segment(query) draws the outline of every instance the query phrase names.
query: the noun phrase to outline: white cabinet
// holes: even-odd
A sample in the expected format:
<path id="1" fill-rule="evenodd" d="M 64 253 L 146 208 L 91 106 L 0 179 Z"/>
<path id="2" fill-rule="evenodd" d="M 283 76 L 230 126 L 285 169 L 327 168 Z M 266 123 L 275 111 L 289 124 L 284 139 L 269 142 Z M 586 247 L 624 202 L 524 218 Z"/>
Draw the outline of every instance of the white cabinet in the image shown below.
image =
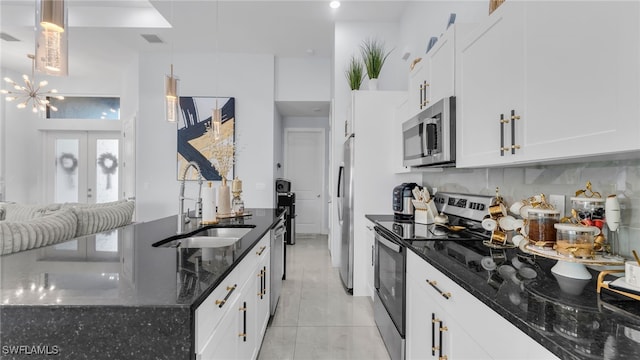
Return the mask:
<path id="1" fill-rule="evenodd" d="M 439 344 L 439 336 L 443 336 L 443 355 L 447 355 L 449 359 L 467 359 L 472 358 L 495 359 L 554 359 L 558 358 L 541 345 L 443 274 L 413 252 L 408 251 L 407 260 L 407 323 L 406 336 L 407 358 L 416 359 L 431 357 L 431 344 Z M 439 331 L 439 326 L 431 322 L 432 317 L 443 321 L 448 331 Z"/>
<path id="2" fill-rule="evenodd" d="M 522 140 L 520 123 L 509 120 L 510 110 L 516 110 L 516 115 L 521 115 L 523 107 L 524 60 L 523 29 L 521 22 L 523 15 L 523 3 L 512 2 L 499 7 L 490 17 L 466 38 L 458 55 L 457 100 L 456 122 L 457 126 L 457 144 L 456 163 L 457 167 L 479 166 L 504 163 L 514 161 L 514 157 L 521 156 L 523 149 L 513 149 L 516 154 L 511 156 L 511 143 L 515 146 L 521 144 Z M 512 137 L 512 125 L 515 137 Z"/>
<path id="3" fill-rule="evenodd" d="M 365 214 L 381 214 L 388 213 L 392 206 L 391 192 L 396 185 L 401 182 L 391 169 L 390 135 L 394 126 L 394 114 L 397 104 L 406 97 L 406 92 L 396 91 L 353 91 L 351 102 L 353 128 L 355 132 L 353 139 L 353 153 L 351 173 L 353 184 L 353 190 L 351 194 L 353 198 L 353 247 L 353 296 L 370 296 L 367 285 L 367 265 L 370 261 L 370 248 L 366 244 Z M 419 174 L 415 176 L 420 178 Z"/>
<path id="4" fill-rule="evenodd" d="M 463 325 L 454 320 L 454 315 L 448 312 L 455 309 L 446 309 L 438 304 L 437 298 L 442 295 L 437 292 L 427 283 L 428 275 L 423 273 L 421 277 L 407 276 L 406 341 L 406 359 L 441 359 L 445 357 L 449 359 L 486 359 L 491 358 L 485 351 L 466 331 Z M 412 275 L 419 275 L 414 271 L 407 267 L 407 272 L 411 271 Z"/>
<path id="5" fill-rule="evenodd" d="M 270 281 L 270 275 L 271 271 L 270 266 L 270 253 L 271 249 L 266 249 L 262 255 L 259 263 L 256 269 L 257 288 L 256 297 L 258 310 L 257 321 L 257 331 L 260 337 L 264 336 L 270 316 L 270 300 L 271 296 Z"/>
<path id="6" fill-rule="evenodd" d="M 428 75 L 427 67 L 425 66 L 426 58 L 426 54 L 419 62 L 415 63 L 409 74 L 408 108 L 408 116 L 406 120 L 416 115 L 421 111 L 425 109 L 429 106 L 430 92 L 430 85 L 428 82 Z"/>
<path id="7" fill-rule="evenodd" d="M 640 96 L 640 4 L 636 2 L 601 2 L 583 2 L 579 8 L 565 2 L 508 2 L 499 8 L 465 40 L 456 57 L 458 61 L 456 91 L 459 96 L 457 117 L 458 133 L 457 166 L 462 167 L 475 167 L 569 159 L 638 150 L 640 146 L 640 109 L 637 100 Z"/>
<path id="8" fill-rule="evenodd" d="M 219 359 L 255 359 L 261 345 L 270 313 L 269 301 L 270 295 L 267 285 L 269 284 L 270 238 L 268 233 L 258 243 L 253 249 L 236 267 L 196 310 L 196 345 L 196 358 L 200 360 Z"/>
<path id="9" fill-rule="evenodd" d="M 422 56 L 422 60 L 414 65 L 409 74 L 409 88 L 408 115 L 407 120 L 430 106 L 435 102 L 445 97 L 456 96 L 456 91 L 455 87 L 456 51 L 459 42 L 457 39 L 468 33 L 476 25 L 468 24 L 454 24 L 439 38 L 437 42 L 428 53 Z"/>

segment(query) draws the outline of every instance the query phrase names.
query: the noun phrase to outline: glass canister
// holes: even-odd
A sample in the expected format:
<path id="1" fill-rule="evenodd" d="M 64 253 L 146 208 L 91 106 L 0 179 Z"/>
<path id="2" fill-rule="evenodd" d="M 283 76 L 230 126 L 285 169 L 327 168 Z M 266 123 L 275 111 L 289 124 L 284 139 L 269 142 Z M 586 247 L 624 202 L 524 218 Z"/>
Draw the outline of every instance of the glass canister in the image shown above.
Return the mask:
<path id="1" fill-rule="evenodd" d="M 578 197 L 572 197 L 571 199 L 572 209 L 575 210 L 579 220 L 586 220 L 587 225 L 591 225 L 596 226 L 601 229 L 604 223 L 605 213 L 605 199 L 593 197 L 594 198 Z"/>
<path id="2" fill-rule="evenodd" d="M 558 223 L 560 219 L 560 214 L 558 210 L 552 209 L 547 209 L 533 208 L 528 210 L 527 229 L 527 236 L 530 242 L 534 245 L 544 247 L 551 247 L 555 244 L 556 238 L 556 230 L 554 225 Z"/>
<path id="3" fill-rule="evenodd" d="M 593 258 L 595 254 L 594 248 L 595 238 L 600 232 L 600 229 L 594 226 L 583 226 L 565 223 L 558 223 L 553 226 L 556 228 L 556 242 L 555 249 L 559 254 L 579 258 Z"/>

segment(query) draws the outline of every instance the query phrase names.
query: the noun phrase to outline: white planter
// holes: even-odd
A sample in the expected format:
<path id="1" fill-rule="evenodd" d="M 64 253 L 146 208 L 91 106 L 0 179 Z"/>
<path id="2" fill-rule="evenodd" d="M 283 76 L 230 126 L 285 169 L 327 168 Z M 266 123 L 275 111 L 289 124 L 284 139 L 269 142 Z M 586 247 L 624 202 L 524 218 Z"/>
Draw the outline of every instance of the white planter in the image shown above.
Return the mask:
<path id="1" fill-rule="evenodd" d="M 368 86 L 369 90 L 376 91 L 374 90 L 378 90 L 378 79 L 376 78 L 374 79 L 369 79 Z"/>

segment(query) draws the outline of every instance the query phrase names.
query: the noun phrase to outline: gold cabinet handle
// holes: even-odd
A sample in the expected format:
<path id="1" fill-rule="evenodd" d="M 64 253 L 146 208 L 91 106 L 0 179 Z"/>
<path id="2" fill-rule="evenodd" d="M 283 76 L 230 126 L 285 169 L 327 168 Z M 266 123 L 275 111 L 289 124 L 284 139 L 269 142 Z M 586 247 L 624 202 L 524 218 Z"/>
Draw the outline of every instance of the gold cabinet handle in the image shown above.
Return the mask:
<path id="1" fill-rule="evenodd" d="M 505 120 L 504 114 L 500 114 L 499 122 L 500 124 L 500 149 L 499 147 L 500 152 L 500 156 L 504 156 L 505 152 L 509 150 L 509 148 L 504 147 L 504 125 L 510 121 L 506 119 Z"/>
<path id="2" fill-rule="evenodd" d="M 511 154 L 515 154 L 516 150 L 520 149 L 520 145 L 516 145 L 515 143 L 516 129 L 515 131 L 516 121 L 514 120 L 519 120 L 520 116 L 515 114 L 515 110 L 511 110 L 511 120 L 513 120 L 511 123 Z"/>
<path id="3" fill-rule="evenodd" d="M 259 256 L 262 255 L 263 251 L 264 252 L 266 248 L 266 246 L 262 246 L 258 252 L 257 250 L 256 254 Z"/>
<path id="4" fill-rule="evenodd" d="M 220 308 L 224 307 L 223 306 L 227 301 L 233 292 L 237 287 L 237 284 L 232 285 L 234 286 L 228 286 L 226 289 L 228 292 L 224 299 L 220 300 L 216 300 L 215 303 Z"/>
<path id="5" fill-rule="evenodd" d="M 442 296 L 446 299 L 450 299 L 452 296 L 453 295 L 449 292 L 442 292 L 437 286 L 437 281 L 430 281 L 427 279 L 426 278 L 426 282 L 430 285 Z"/>

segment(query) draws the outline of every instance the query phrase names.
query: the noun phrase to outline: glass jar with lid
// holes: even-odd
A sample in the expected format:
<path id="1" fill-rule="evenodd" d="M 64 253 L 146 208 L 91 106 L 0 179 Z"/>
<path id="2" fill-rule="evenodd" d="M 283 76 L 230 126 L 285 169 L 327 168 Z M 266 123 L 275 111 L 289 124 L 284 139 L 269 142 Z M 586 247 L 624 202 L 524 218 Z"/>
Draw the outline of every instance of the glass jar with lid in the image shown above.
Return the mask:
<path id="1" fill-rule="evenodd" d="M 578 197 L 572 197 L 571 200 L 572 209 L 575 210 L 579 220 L 586 220 L 587 225 L 594 225 L 601 229 L 603 225 L 605 216 L 605 199 L 593 197 L 594 198 Z"/>
<path id="2" fill-rule="evenodd" d="M 566 223 L 558 223 L 554 225 L 557 231 L 556 244 L 555 249 L 559 254 L 578 258 L 593 258 L 595 254 L 594 247 L 595 241 L 595 237 L 600 233 L 600 229 L 594 226 L 585 226 Z"/>
<path id="3" fill-rule="evenodd" d="M 528 210 L 528 215 L 526 228 L 527 230 L 527 236 L 530 242 L 534 245 L 544 247 L 553 247 L 556 240 L 556 230 L 554 225 L 558 223 L 560 219 L 560 211 L 552 209 L 533 208 Z"/>

